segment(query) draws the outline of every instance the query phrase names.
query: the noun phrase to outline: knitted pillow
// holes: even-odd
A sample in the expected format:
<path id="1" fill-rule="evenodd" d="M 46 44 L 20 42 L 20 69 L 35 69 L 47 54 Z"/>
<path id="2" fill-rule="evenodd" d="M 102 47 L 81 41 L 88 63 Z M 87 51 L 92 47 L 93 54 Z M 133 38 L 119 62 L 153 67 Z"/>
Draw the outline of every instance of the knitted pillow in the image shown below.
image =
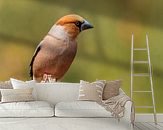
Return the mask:
<path id="1" fill-rule="evenodd" d="M 2 97 L 1 101 L 2 103 L 9 102 L 20 102 L 29 101 L 33 101 L 34 99 L 32 95 L 33 88 L 28 88 L 26 89 L 1 89 L 1 93 Z"/>
<path id="2" fill-rule="evenodd" d="M 105 81 L 96 81 L 91 83 L 81 80 L 80 82 L 79 95 L 78 100 L 83 100 L 92 101 L 96 101 L 98 102 L 102 100 L 102 96 L 103 90 L 105 83 Z"/>
<path id="3" fill-rule="evenodd" d="M 13 88 L 11 83 L 10 80 L 8 81 L 3 81 L 5 82 L 0 81 L 0 90 L 3 89 L 12 89 Z M 0 93 L 0 102 L 1 100 L 1 91 Z"/>

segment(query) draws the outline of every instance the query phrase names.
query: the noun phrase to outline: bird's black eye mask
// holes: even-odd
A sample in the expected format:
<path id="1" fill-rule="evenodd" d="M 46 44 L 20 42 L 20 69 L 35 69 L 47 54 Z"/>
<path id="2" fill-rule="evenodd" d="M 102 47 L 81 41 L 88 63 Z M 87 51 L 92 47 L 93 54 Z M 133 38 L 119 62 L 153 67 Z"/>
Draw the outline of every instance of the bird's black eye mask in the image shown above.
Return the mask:
<path id="1" fill-rule="evenodd" d="M 77 20 L 74 24 L 78 27 L 80 28 L 82 24 L 82 22 L 78 21 Z"/>
<path id="2" fill-rule="evenodd" d="M 81 27 L 84 22 L 83 20 L 83 22 L 79 21 L 75 21 L 77 22 L 72 22 L 70 23 L 74 23 L 76 27 L 78 27 L 81 32 Z"/>
<path id="3" fill-rule="evenodd" d="M 81 26 L 84 22 L 77 21 L 73 23 L 79 28 L 80 32 L 81 30 Z"/>

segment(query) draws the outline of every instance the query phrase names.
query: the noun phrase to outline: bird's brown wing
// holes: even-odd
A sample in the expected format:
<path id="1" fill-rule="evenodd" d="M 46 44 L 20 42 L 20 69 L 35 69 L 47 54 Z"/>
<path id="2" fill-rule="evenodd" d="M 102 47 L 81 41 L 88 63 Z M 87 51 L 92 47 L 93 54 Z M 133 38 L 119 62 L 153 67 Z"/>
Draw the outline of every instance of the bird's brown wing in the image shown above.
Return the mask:
<path id="1" fill-rule="evenodd" d="M 41 50 L 41 44 L 39 44 L 36 49 L 30 63 L 30 74 L 29 72 L 31 79 L 33 79 L 33 65 L 35 58 L 40 50 Z"/>

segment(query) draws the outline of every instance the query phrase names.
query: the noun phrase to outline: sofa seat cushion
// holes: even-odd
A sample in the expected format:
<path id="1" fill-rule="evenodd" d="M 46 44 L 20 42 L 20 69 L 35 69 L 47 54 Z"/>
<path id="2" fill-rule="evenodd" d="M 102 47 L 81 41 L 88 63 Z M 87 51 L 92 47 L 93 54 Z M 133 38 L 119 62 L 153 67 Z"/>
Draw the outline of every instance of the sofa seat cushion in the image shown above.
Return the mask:
<path id="1" fill-rule="evenodd" d="M 71 102 L 60 102 L 56 104 L 55 109 L 55 116 L 60 117 L 112 117 L 111 112 L 108 111 L 97 103 L 92 101 L 73 101 Z"/>
<path id="2" fill-rule="evenodd" d="M 49 117 L 54 116 L 54 112 L 53 108 L 48 102 L 42 101 L 34 101 L 30 102 L 19 102 L 5 103 L 1 103 L 0 106 L 0 117 Z"/>

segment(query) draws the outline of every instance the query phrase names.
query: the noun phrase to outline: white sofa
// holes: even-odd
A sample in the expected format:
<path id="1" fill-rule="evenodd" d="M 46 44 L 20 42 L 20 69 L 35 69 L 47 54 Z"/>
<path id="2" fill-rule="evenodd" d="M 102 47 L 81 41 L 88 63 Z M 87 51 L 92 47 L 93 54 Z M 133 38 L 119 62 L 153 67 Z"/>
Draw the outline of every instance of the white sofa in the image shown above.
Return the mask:
<path id="1" fill-rule="evenodd" d="M 110 113 L 96 103 L 94 102 L 82 101 L 80 104 L 77 100 L 78 98 L 79 88 L 79 84 L 77 83 L 63 83 L 59 82 L 61 83 L 36 83 L 35 88 L 37 93 L 37 97 L 39 101 L 46 101 L 51 104 L 52 108 L 48 113 L 50 113 L 50 114 L 46 116 L 46 113 L 42 114 L 43 116 L 42 117 L 32 116 L 33 112 L 29 117 L 18 117 L 16 118 L 8 116 L 7 118 L 0 118 L 0 130 L 91 130 L 89 129 L 98 130 L 128 130 L 132 129 L 132 126 L 130 122 L 131 108 L 132 102 L 128 101 L 125 106 L 125 113 L 123 119 L 122 117 L 119 123 L 117 119 L 113 118 Z M 123 93 L 122 89 L 120 89 L 120 93 Z M 53 116 L 52 110 L 56 114 Z M 1 103 L 0 106 L 2 105 Z M 12 112 L 11 115 L 13 114 Z"/>

